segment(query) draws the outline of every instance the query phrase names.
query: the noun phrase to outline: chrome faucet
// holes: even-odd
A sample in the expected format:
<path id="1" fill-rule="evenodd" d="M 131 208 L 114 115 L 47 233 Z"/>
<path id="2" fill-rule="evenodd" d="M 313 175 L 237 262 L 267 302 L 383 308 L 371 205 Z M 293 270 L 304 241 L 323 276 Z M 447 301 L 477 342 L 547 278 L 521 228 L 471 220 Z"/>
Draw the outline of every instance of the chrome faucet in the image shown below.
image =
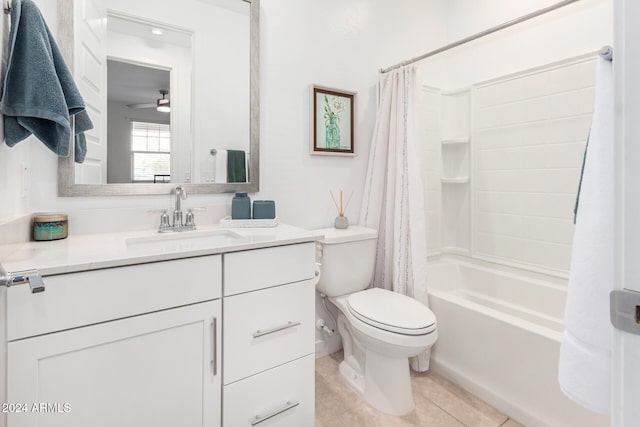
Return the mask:
<path id="1" fill-rule="evenodd" d="M 173 221 L 172 225 L 169 225 L 169 217 L 166 210 L 161 215 L 159 231 L 160 233 L 182 231 L 195 230 L 196 228 L 192 209 L 189 209 L 186 214 L 186 221 L 183 223 L 183 213 L 181 209 L 181 200 L 187 200 L 187 191 L 181 186 L 177 186 L 175 190 L 175 207 L 173 213 Z"/>
<path id="2" fill-rule="evenodd" d="M 176 194 L 175 203 L 175 208 L 173 214 L 173 227 L 179 226 L 183 226 L 182 217 L 181 203 L 181 199 L 186 200 L 188 195 L 182 186 L 178 186 L 175 190 L 175 196 Z"/>

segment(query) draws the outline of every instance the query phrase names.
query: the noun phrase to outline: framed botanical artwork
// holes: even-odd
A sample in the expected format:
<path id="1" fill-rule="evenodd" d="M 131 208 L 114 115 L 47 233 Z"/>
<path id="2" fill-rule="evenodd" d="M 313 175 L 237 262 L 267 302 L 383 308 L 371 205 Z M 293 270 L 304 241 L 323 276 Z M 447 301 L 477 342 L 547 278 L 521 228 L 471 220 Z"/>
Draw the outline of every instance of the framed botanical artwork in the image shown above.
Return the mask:
<path id="1" fill-rule="evenodd" d="M 351 156 L 355 155 L 355 127 L 356 93 L 312 85 L 310 92 L 311 103 L 310 110 L 311 115 L 310 119 L 310 153 L 324 155 L 344 155 Z"/>

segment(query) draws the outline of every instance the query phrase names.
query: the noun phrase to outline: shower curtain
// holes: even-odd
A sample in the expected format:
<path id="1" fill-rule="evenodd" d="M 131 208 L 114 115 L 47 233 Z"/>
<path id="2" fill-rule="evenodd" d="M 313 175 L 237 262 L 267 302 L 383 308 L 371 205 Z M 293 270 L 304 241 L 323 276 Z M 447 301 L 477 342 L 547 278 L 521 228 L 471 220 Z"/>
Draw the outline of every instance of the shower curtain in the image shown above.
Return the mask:
<path id="1" fill-rule="evenodd" d="M 359 224 L 379 230 L 378 235 L 374 286 L 407 295 L 427 304 L 426 269 L 426 225 L 424 205 L 424 190 L 422 181 L 420 161 L 421 153 L 419 147 L 416 128 L 416 98 L 418 86 L 417 67 L 408 66 L 380 75 L 380 100 L 371 148 Z M 429 354 L 425 353 L 411 359 L 411 367 L 419 372 L 428 370 Z"/>

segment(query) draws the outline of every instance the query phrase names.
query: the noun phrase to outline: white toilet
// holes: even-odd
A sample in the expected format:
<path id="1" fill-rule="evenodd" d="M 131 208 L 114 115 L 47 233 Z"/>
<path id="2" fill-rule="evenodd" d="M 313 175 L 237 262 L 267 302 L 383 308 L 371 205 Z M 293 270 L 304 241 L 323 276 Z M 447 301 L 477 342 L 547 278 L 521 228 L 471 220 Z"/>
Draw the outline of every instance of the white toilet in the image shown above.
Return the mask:
<path id="1" fill-rule="evenodd" d="M 340 366 L 340 372 L 349 385 L 362 395 L 369 404 L 383 412 L 394 415 L 404 415 L 411 411 L 414 406 L 411 388 L 408 358 L 430 349 L 437 339 L 436 317 L 422 302 L 400 294 L 377 288 L 366 289 L 371 285 L 374 272 L 377 232 L 372 229 L 356 226 L 343 230 L 332 228 L 317 230 L 326 236 L 318 244 L 317 260 L 320 265 L 320 279 L 316 286 L 317 290 L 326 295 L 341 312 L 337 321 L 344 348 L 344 360 Z"/>

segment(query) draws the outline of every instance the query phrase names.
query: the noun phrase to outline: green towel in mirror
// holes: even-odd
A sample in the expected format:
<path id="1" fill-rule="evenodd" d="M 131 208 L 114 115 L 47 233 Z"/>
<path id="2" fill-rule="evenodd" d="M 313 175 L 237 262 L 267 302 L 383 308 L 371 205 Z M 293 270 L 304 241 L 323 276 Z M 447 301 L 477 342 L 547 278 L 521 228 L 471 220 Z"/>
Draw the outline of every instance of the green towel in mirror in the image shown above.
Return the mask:
<path id="1" fill-rule="evenodd" d="M 227 150 L 227 182 L 230 183 L 247 182 L 246 161 L 246 152 L 239 150 Z"/>

